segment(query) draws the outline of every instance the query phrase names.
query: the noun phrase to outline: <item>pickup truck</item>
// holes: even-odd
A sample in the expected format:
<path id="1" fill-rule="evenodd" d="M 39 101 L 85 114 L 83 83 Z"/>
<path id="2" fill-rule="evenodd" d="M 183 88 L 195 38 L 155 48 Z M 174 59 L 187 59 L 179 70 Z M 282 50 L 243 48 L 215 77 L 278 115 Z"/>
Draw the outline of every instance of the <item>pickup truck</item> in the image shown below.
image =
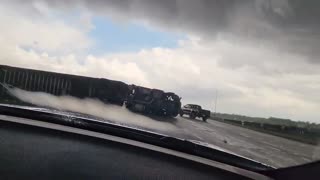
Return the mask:
<path id="1" fill-rule="evenodd" d="M 202 109 L 202 107 L 198 105 L 192 104 L 187 104 L 185 105 L 181 108 L 180 113 L 179 113 L 181 117 L 186 114 L 187 115 L 192 119 L 196 119 L 194 118 L 198 117 L 202 118 L 203 121 L 206 121 L 210 116 L 210 111 L 208 110 Z"/>

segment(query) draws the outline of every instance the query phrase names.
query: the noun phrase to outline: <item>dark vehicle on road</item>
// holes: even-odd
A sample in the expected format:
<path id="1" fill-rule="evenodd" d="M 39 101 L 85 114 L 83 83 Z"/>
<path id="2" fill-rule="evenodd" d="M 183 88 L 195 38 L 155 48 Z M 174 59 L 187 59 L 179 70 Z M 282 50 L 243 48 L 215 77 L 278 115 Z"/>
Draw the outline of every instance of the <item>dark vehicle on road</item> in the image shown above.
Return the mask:
<path id="1" fill-rule="evenodd" d="M 174 117 L 178 115 L 181 105 L 179 96 L 173 93 L 167 93 L 161 90 L 148 88 L 137 86 L 132 85 L 128 97 L 126 101 L 126 107 L 131 110 L 136 112 L 140 112 L 146 114 L 152 114 L 164 116 L 169 116 Z"/>
<path id="2" fill-rule="evenodd" d="M 122 106 L 125 102 L 127 108 L 135 112 L 146 114 L 174 117 L 178 115 L 181 105 L 179 96 L 171 92 L 165 92 L 158 89 L 154 89 L 133 85 L 129 85 L 123 82 L 100 78 L 96 78 L 66 74 L 44 71 L 20 68 L 8 66 L 0 65 L 0 82 L 7 85 L 29 91 L 39 92 L 39 91 L 48 93 L 57 96 L 63 96 L 67 95 L 80 98 L 91 98 L 98 99 L 107 104 L 112 104 Z M 0 86 L 0 101 L 14 101 L 17 100 L 6 93 L 8 91 L 2 86 Z"/>
<path id="3" fill-rule="evenodd" d="M 212 113 L 208 110 L 202 109 L 202 107 L 198 105 L 192 104 L 188 104 L 184 106 L 181 109 L 180 113 L 179 113 L 181 117 L 186 114 L 187 115 L 192 119 L 196 119 L 194 118 L 198 117 L 202 118 L 203 121 L 205 121 L 210 117 L 210 113 Z"/>

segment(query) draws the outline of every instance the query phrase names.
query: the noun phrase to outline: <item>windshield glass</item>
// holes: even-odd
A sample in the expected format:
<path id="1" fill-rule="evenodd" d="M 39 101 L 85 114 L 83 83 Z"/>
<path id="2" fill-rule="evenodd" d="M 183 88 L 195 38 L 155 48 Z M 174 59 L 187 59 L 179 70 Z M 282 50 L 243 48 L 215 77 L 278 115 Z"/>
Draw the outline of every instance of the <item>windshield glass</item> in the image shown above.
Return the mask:
<path id="1" fill-rule="evenodd" d="M 195 109 L 200 109 L 200 106 L 191 104 L 188 104 L 183 107 Z"/>
<path id="2" fill-rule="evenodd" d="M 0 6 L 0 84 L 0 103 L 26 107 L 46 111 L 54 111 L 59 110 L 64 113 L 92 118 L 188 140 L 196 143 L 236 154 L 277 168 L 297 165 L 320 160 L 319 142 L 320 138 L 320 70 L 320 20 L 319 1 L 255 0 L 239 1 L 211 0 L 185 1 L 173 0 L 169 1 L 151 0 L 125 1 L 51 1 L 47 0 L 31 1 L 12 0 L 2 2 Z M 183 107 L 199 109 L 195 111 Z"/>

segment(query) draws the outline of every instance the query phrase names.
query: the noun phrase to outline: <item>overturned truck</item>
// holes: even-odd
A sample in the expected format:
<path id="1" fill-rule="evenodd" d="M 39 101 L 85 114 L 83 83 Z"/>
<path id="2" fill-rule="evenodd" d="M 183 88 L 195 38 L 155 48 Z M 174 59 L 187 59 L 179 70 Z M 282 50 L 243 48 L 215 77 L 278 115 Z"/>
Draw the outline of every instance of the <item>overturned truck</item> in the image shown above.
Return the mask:
<path id="1" fill-rule="evenodd" d="M 28 91 L 39 92 L 44 92 L 58 96 L 71 96 L 81 98 L 90 98 L 97 99 L 103 102 L 121 106 L 124 105 L 130 110 L 139 113 L 174 117 L 178 115 L 181 106 L 180 97 L 173 93 L 169 92 L 165 92 L 161 90 L 148 88 L 134 85 L 129 85 L 123 82 L 100 78 L 96 78 L 72 75 L 52 72 L 43 71 L 0 65 L 0 83 Z M 0 91 L 0 99 L 2 103 L 16 101 L 16 99 L 10 95 L 5 88 L 1 86 Z"/>
<path id="2" fill-rule="evenodd" d="M 129 94 L 125 103 L 126 107 L 131 110 L 133 111 L 142 112 L 147 114 L 151 114 L 165 116 L 177 116 L 179 112 L 181 106 L 180 99 L 176 94 L 172 93 L 165 93 L 164 91 L 156 89 L 151 89 L 143 87 L 132 85 L 128 87 L 130 88 L 129 93 Z"/>

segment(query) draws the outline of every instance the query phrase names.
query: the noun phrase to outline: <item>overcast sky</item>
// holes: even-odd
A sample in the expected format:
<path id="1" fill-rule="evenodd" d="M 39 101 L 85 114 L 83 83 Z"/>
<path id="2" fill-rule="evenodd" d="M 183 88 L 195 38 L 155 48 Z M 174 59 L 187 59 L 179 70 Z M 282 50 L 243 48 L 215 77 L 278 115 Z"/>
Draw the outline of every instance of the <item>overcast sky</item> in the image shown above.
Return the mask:
<path id="1" fill-rule="evenodd" d="M 83 0 L 79 1 L 71 0 L 67 2 L 46 0 L 28 1 L 16 0 L 10 1 L 3 0 L 0 6 L 0 63 L 8 65 L 113 79 L 175 92 L 182 97 L 183 103 L 198 103 L 213 111 L 216 92 L 218 92 L 217 111 L 238 114 L 267 117 L 272 116 L 320 123 L 320 70 L 320 29 L 319 12 L 320 1 L 286 0 L 169 0 Z"/>

